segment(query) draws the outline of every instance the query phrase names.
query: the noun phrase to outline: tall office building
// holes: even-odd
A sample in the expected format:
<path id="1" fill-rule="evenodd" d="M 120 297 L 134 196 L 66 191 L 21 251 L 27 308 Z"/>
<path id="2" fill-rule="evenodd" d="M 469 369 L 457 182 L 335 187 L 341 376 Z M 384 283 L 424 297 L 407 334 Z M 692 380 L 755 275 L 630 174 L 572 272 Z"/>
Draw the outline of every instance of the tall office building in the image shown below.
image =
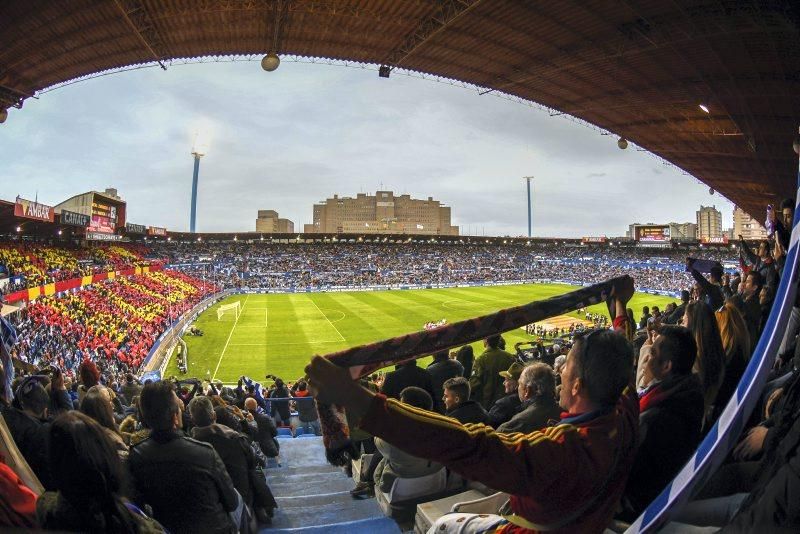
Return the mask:
<path id="1" fill-rule="evenodd" d="M 721 238 L 723 234 L 722 221 L 722 213 L 713 206 L 702 206 L 696 213 L 697 227 L 697 239 L 701 240 Z"/>
<path id="2" fill-rule="evenodd" d="M 274 210 L 258 210 L 258 216 L 256 220 L 256 232 L 263 233 L 294 233 L 294 223 L 288 219 L 280 218 L 278 212 Z"/>
<path id="3" fill-rule="evenodd" d="M 762 224 L 737 206 L 733 212 L 733 233 L 732 238 L 736 240 L 740 234 L 746 240 L 767 239 L 767 234 L 766 230 Z"/>
<path id="4" fill-rule="evenodd" d="M 313 223 L 304 225 L 304 233 L 352 233 L 373 234 L 378 233 L 397 234 L 458 235 L 458 226 L 451 226 L 451 209 L 429 196 L 427 200 L 413 199 L 408 194 L 396 196 L 392 191 L 377 191 L 375 196 L 359 193 L 355 198 L 334 196 L 313 206 Z"/>

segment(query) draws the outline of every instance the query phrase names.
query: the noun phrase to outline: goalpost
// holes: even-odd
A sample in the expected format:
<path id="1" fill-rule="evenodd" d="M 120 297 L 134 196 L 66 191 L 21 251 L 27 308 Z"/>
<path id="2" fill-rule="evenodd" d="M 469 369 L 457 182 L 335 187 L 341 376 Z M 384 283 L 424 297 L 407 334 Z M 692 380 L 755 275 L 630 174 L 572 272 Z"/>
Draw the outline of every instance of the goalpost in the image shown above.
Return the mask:
<path id="1" fill-rule="evenodd" d="M 221 321 L 225 315 L 232 312 L 236 320 L 239 318 L 241 311 L 241 306 L 240 301 L 233 302 L 235 303 L 221 305 L 217 310 L 218 321 Z"/>

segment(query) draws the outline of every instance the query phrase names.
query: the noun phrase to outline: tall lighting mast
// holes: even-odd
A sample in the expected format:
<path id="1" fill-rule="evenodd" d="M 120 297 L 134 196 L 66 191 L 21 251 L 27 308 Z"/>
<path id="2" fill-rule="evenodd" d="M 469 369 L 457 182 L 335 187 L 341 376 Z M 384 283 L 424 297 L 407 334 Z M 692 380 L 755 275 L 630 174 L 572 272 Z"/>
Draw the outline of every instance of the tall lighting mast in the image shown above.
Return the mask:
<path id="1" fill-rule="evenodd" d="M 195 138 L 191 153 L 194 159 L 194 165 L 191 200 L 190 225 L 190 233 L 196 233 L 196 209 L 200 159 L 208 152 L 208 144 L 207 140 L 200 131 L 196 131 Z"/>
<path id="2" fill-rule="evenodd" d="M 531 181 L 535 178 L 532 176 L 522 177 L 527 183 L 527 195 L 528 217 L 528 237 L 532 237 L 532 209 L 531 186 Z"/>

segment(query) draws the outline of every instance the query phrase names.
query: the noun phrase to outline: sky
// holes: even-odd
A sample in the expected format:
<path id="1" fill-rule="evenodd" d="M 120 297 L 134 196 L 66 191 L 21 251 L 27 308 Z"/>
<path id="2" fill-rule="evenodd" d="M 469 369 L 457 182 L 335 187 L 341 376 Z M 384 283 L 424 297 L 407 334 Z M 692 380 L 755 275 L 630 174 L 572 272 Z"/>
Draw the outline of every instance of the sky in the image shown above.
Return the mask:
<path id="1" fill-rule="evenodd" d="M 452 221 L 465 235 L 527 235 L 527 203 L 524 176 L 533 176 L 533 235 L 543 237 L 623 236 L 630 223 L 694 222 L 699 205 L 714 205 L 723 212 L 723 228 L 732 226 L 732 204 L 693 177 L 637 148 L 617 149 L 616 138 L 541 109 L 458 86 L 395 73 L 388 79 L 379 78 L 375 69 L 284 61 L 276 72 L 264 72 L 257 61 L 174 65 L 165 71 L 155 67 L 116 73 L 63 87 L 26 100 L 22 110 L 12 109 L 0 130 L 0 198 L 13 201 L 16 195 L 54 205 L 78 193 L 115 187 L 126 202 L 128 222 L 188 231 L 193 163 L 190 153 L 196 131 L 207 132 L 209 148 L 200 165 L 197 231 L 254 231 L 257 209 L 275 209 L 300 229 L 312 219 L 312 205 L 336 194 L 347 196 L 387 189 L 416 198 L 433 197 L 452 208 Z"/>

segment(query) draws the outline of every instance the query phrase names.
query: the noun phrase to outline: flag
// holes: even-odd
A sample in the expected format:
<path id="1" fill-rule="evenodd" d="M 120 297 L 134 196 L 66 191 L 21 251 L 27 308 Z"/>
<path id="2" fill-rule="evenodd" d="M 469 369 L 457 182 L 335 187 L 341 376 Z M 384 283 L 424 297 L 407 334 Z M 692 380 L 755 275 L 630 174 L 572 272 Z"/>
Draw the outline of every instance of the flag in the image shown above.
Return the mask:
<path id="1" fill-rule="evenodd" d="M 14 379 L 14 368 L 11 355 L 11 347 L 16 343 L 17 339 L 16 331 L 9 321 L 4 318 L 0 317 L 0 364 L 4 370 L 2 387 L 5 398 L 7 402 L 11 402 L 13 393 L 12 395 L 11 385 Z"/>

